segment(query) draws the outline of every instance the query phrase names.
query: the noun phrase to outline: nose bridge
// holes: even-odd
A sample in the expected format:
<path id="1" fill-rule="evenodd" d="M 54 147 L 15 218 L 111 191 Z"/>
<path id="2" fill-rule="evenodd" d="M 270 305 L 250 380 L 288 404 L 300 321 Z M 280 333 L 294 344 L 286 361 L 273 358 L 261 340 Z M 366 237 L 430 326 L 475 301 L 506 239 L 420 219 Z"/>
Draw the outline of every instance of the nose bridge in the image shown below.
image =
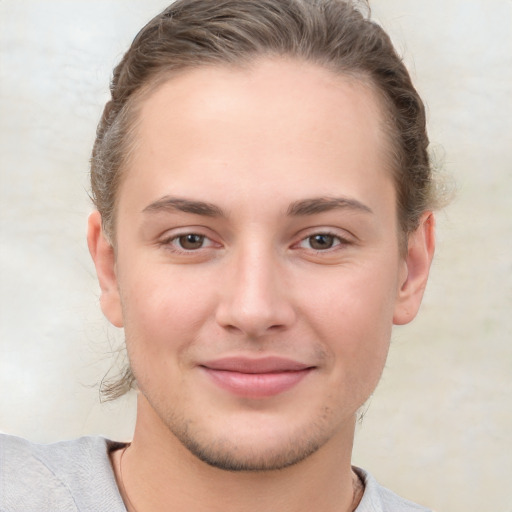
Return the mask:
<path id="1" fill-rule="evenodd" d="M 279 258 L 269 241 L 253 239 L 240 244 L 231 255 L 227 271 L 227 277 L 221 301 L 218 308 L 217 317 L 218 322 L 224 327 L 238 330 L 251 337 L 264 335 L 269 329 L 275 330 L 279 328 L 283 329 L 293 321 L 293 309 L 285 290 L 282 270 L 279 263 Z"/>

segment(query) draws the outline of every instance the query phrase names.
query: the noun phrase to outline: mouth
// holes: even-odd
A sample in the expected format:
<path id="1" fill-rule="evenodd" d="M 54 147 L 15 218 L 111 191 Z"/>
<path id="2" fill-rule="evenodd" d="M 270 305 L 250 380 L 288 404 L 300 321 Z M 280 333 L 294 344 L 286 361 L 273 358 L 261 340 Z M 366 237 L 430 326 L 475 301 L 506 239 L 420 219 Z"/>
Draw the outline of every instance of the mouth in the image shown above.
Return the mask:
<path id="1" fill-rule="evenodd" d="M 278 357 L 268 357 L 255 359 L 240 357 L 229 357 L 203 363 L 200 367 L 218 387 L 237 396 L 256 399 L 271 397 L 289 390 L 299 384 L 315 367 L 292 360 Z"/>

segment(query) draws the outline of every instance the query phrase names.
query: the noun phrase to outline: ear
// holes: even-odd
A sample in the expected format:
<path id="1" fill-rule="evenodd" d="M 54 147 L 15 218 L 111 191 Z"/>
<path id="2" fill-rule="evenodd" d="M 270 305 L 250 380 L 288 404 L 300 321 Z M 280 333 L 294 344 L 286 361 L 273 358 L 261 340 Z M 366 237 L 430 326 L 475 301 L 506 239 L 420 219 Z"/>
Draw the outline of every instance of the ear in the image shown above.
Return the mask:
<path id="1" fill-rule="evenodd" d="M 432 212 L 426 212 L 421 218 L 418 228 L 408 236 L 408 245 L 405 260 L 406 271 L 398 293 L 393 319 L 394 325 L 401 325 L 406 324 L 413 320 L 419 309 L 427 282 L 430 268 L 435 248 L 435 220 Z"/>
<path id="2" fill-rule="evenodd" d="M 103 313 L 112 324 L 117 327 L 123 327 L 122 310 L 116 274 L 115 254 L 114 249 L 108 240 L 102 228 L 101 215 L 97 210 L 89 215 L 88 226 L 87 240 L 90 253 L 95 265 L 97 275 L 101 291 L 100 303 Z"/>

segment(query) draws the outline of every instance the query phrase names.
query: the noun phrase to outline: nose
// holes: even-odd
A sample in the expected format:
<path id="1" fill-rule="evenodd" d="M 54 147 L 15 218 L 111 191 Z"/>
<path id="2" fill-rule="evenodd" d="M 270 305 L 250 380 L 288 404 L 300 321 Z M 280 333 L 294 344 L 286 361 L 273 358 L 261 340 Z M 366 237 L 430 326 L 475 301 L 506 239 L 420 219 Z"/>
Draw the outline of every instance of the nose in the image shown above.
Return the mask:
<path id="1" fill-rule="evenodd" d="M 283 270 L 272 251 L 253 247 L 236 253 L 226 266 L 224 284 L 216 314 L 216 322 L 225 329 L 243 334 L 248 337 L 254 339 L 261 337 L 271 332 L 281 331 L 290 327 L 295 322 L 295 313 L 290 295 L 290 288 L 287 284 Z"/>

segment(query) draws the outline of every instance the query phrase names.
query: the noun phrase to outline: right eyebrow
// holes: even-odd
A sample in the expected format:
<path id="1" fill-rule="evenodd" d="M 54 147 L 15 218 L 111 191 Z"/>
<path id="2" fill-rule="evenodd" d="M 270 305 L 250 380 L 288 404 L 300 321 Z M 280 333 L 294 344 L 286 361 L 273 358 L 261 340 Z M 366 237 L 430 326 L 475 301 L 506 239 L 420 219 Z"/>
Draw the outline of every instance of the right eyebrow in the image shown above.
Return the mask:
<path id="1" fill-rule="evenodd" d="M 177 211 L 210 217 L 225 217 L 224 212 L 217 206 L 211 203 L 189 199 L 170 196 L 164 196 L 145 207 L 142 211 L 151 213 L 163 211 Z"/>

